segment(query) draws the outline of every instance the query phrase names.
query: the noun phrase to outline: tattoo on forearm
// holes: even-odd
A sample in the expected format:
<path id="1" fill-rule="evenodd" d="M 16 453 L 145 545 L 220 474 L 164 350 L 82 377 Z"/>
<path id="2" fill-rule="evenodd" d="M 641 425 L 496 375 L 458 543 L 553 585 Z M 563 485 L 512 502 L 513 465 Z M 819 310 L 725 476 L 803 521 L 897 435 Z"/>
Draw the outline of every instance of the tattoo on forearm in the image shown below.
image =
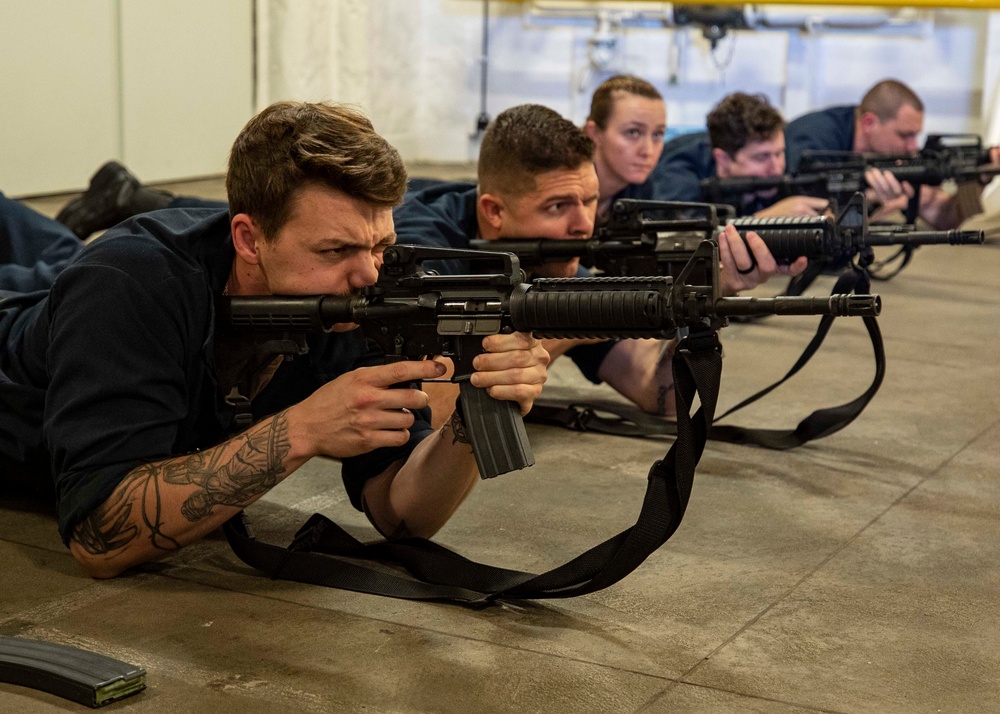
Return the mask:
<path id="1" fill-rule="evenodd" d="M 178 543 L 161 532 L 159 483 L 146 472 L 147 467 L 140 467 L 129 474 L 108 500 L 94 511 L 77 526 L 73 538 L 90 554 L 103 554 L 126 546 L 139 535 L 139 525 L 133 522 L 133 503 L 149 504 L 150 508 L 142 508 L 139 514 L 150 533 L 150 540 L 157 549 L 172 550 L 180 547 Z"/>
<path id="2" fill-rule="evenodd" d="M 177 541 L 163 533 L 161 483 L 198 486 L 182 505 L 181 512 L 188 521 L 196 522 L 210 516 L 215 505 L 243 506 L 275 485 L 286 470 L 284 460 L 291 448 L 285 415 L 282 413 L 240 435 L 240 444 L 234 455 L 230 442 L 208 450 L 158 463 L 140 466 L 130 472 L 106 502 L 96 509 L 76 527 L 73 537 L 89 554 L 104 554 L 126 546 L 145 532 L 154 548 L 167 551 L 181 547 Z"/>
<path id="3" fill-rule="evenodd" d="M 387 538 L 387 540 L 392 541 L 398 540 L 404 538 L 413 537 L 407 526 L 405 521 L 401 520 L 397 526 Z"/>
<path id="4" fill-rule="evenodd" d="M 168 484 L 196 484 L 200 489 L 190 496 L 182 507 L 182 514 L 190 521 L 195 522 L 210 515 L 215 505 L 241 506 L 272 488 L 285 471 L 284 458 L 290 450 L 285 415 L 281 413 L 268 422 L 241 435 L 242 445 L 227 463 L 220 463 L 223 457 L 215 449 L 199 454 L 188 457 L 188 462 L 173 461 L 164 463 L 163 478 Z"/>
<path id="5" fill-rule="evenodd" d="M 446 433 L 450 430 L 452 433 L 452 444 L 461 443 L 466 444 L 471 446 L 471 441 L 466 429 L 460 413 L 457 409 L 452 415 L 450 421 L 444 425 L 441 431 L 441 438 L 445 438 Z"/>
<path id="6" fill-rule="evenodd" d="M 667 399 L 673 392 L 673 384 L 669 385 L 660 385 L 657 395 L 656 410 L 657 415 L 662 416 L 668 414 Z"/>

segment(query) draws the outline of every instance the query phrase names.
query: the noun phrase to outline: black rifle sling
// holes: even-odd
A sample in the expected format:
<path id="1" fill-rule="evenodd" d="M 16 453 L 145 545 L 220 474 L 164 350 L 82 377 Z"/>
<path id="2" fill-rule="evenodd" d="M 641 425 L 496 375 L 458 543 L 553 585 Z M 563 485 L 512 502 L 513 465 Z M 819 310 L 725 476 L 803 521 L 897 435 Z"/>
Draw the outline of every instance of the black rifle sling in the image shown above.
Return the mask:
<path id="1" fill-rule="evenodd" d="M 708 438 L 735 443 L 746 443 L 779 450 L 793 448 L 843 429 L 859 415 L 878 391 L 884 378 L 885 370 L 885 357 L 884 346 L 877 319 L 873 317 L 863 317 L 864 322 L 872 343 L 876 367 L 873 381 L 866 391 L 855 399 L 844 404 L 815 411 L 801 421 L 794 430 L 758 429 L 714 424 Z M 716 422 L 758 400 L 775 389 L 801 370 L 821 346 L 834 321 L 834 316 L 827 315 L 822 317 L 816 333 L 797 361 L 785 376 L 777 382 L 749 397 L 717 417 Z M 854 268 L 841 272 L 831 294 L 852 293 L 863 294 L 870 291 L 869 276 L 862 270 Z"/>
<path id="2" fill-rule="evenodd" d="M 763 429 L 713 424 L 707 438 L 731 443 L 748 444 L 779 450 L 794 448 L 810 441 L 836 432 L 850 424 L 864 409 L 880 388 L 885 372 L 885 357 L 883 341 L 877 320 L 873 317 L 863 317 L 864 322 L 872 342 L 876 368 L 873 382 L 862 395 L 845 404 L 815 411 L 802 420 L 794 430 Z M 613 405 L 603 404 L 598 408 L 581 404 L 559 404 L 539 400 L 526 420 L 578 430 L 626 436 L 658 436 L 675 434 L 674 424 L 669 420 L 636 412 L 633 408 L 616 413 Z M 818 350 L 825 339 L 836 317 L 827 315 L 822 318 L 815 334 L 797 361 L 783 378 L 737 404 L 716 418 L 717 422 L 767 395 L 801 370 Z M 853 293 L 863 294 L 871 290 L 867 274 L 862 270 L 851 268 L 841 273 L 831 294 Z"/>
<path id="3" fill-rule="evenodd" d="M 678 411 L 677 438 L 661 461 L 655 462 L 649 471 L 647 489 L 639 516 L 634 525 L 557 568 L 538 575 L 476 563 L 429 540 L 414 538 L 370 544 L 361 543 L 324 516 L 316 514 L 305 524 L 287 549 L 257 541 L 241 518 L 235 518 L 224 527 L 231 546 L 241 561 L 276 578 L 407 599 L 453 601 L 466 604 L 485 604 L 498 599 L 535 599 L 571 597 L 593 592 L 614 584 L 630 573 L 675 532 L 682 519 L 691 494 L 695 469 L 702 455 L 716 405 L 722 365 L 721 350 L 715 331 L 694 333 L 680 343 L 673 368 Z M 413 578 L 397 571 L 390 573 L 385 564 L 401 565 Z M 380 565 L 373 567 L 344 558 L 379 561 Z M 696 413 L 690 414 L 696 393 L 701 403 Z"/>
<path id="4" fill-rule="evenodd" d="M 916 247 L 907 245 L 902 247 L 889 257 L 870 265 L 867 270 L 872 280 L 883 281 L 888 281 L 900 273 L 909 263 Z M 888 267 L 899 260 L 899 264 L 890 271 Z"/>

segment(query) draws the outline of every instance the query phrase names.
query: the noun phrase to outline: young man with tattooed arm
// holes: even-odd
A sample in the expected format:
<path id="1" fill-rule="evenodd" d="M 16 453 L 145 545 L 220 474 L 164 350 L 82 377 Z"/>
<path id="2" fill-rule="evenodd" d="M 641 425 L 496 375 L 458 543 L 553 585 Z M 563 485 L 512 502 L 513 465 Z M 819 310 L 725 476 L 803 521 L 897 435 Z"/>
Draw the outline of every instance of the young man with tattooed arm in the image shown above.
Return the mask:
<path id="1" fill-rule="evenodd" d="M 435 360 L 380 364 L 350 324 L 331 334 L 311 336 L 309 354 L 289 361 L 275 360 L 251 380 L 252 427 L 232 437 L 233 413 L 225 399 L 254 356 L 252 341 L 215 332 L 214 300 L 220 295 L 351 294 L 375 282 L 385 247 L 396 241 L 391 208 L 402 200 L 407 178 L 400 156 L 359 113 L 341 106 L 285 102 L 270 106 L 246 125 L 232 148 L 227 180 L 230 210 L 177 208 L 140 215 L 86 246 L 59 275 L 48 293 L 0 294 L 0 463 L 4 477 L 55 488 L 60 531 L 77 560 L 95 577 L 109 577 L 203 537 L 317 455 L 339 458 L 350 498 L 385 536 L 431 535 L 443 525 L 479 478 L 457 415 L 434 434 L 423 390 L 391 386 L 440 376 L 445 368 Z M 528 334 L 488 336 L 472 382 L 528 412 L 545 379 L 548 353 Z"/>

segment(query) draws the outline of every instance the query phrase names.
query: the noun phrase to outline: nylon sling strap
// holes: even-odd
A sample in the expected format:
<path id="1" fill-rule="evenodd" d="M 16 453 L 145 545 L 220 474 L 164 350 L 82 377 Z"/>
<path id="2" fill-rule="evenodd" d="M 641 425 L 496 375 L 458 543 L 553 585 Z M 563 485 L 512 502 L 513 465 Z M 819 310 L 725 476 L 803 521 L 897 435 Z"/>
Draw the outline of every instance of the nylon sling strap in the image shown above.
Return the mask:
<path id="1" fill-rule="evenodd" d="M 816 410 L 800 422 L 794 430 L 784 430 L 748 428 L 731 425 L 713 425 L 708 438 L 735 443 L 749 444 L 780 450 L 795 448 L 815 439 L 827 436 L 846 427 L 861 413 L 880 388 L 885 374 L 885 358 L 884 345 L 877 319 L 873 317 L 862 317 L 872 343 L 875 360 L 875 373 L 872 383 L 860 396 L 849 402 L 833 407 Z M 758 400 L 778 387 L 800 371 L 819 349 L 836 318 L 828 315 L 822 317 L 816 333 L 795 364 L 782 379 L 739 403 L 718 417 L 716 422 Z M 852 293 L 862 294 L 870 291 L 870 283 L 867 273 L 856 268 L 841 272 L 831 294 Z"/>
<path id="2" fill-rule="evenodd" d="M 407 599 L 451 601 L 480 606 L 499 599 L 537 599 L 574 597 L 606 588 L 628 575 L 675 532 L 685 513 L 693 485 L 695 468 L 701 458 L 716 406 L 722 366 L 721 349 L 715 331 L 694 333 L 680 343 L 673 365 L 678 409 L 677 438 L 662 460 L 655 462 L 649 471 L 647 489 L 639 516 L 632 526 L 559 567 L 539 575 L 480 564 L 428 540 L 415 538 L 369 544 L 361 543 L 324 516 L 314 514 L 287 549 L 258 541 L 239 518 L 226 524 L 225 533 L 235 553 L 245 563 L 275 578 Z M 386 564 L 403 567 L 409 574 L 387 571 Z M 691 415 L 695 394 L 701 402 L 696 414 Z M 377 566 L 345 559 L 379 561 Z"/>
<path id="3" fill-rule="evenodd" d="M 911 260 L 916 247 L 907 245 L 900 248 L 897 252 L 885 259 L 872 264 L 868 269 L 869 274 L 873 280 L 882 281 L 886 281 L 890 280 L 897 275 L 908 265 Z M 900 264 L 890 271 L 889 267 L 898 260 Z"/>
<path id="4" fill-rule="evenodd" d="M 843 429 L 859 415 L 878 391 L 884 378 L 885 368 L 884 346 L 878 322 L 875 317 L 863 317 L 864 323 L 871 339 L 876 367 L 873 382 L 862 395 L 844 404 L 815 411 L 802 420 L 794 430 L 765 429 L 713 424 L 707 438 L 731 443 L 748 444 L 779 450 L 791 449 Z M 676 434 L 673 421 L 641 413 L 634 409 L 620 410 L 606 404 L 599 407 L 577 404 L 560 404 L 538 401 L 526 420 L 578 430 L 626 436 L 655 436 Z M 734 406 L 716 418 L 716 422 L 760 399 L 781 385 L 803 368 L 822 345 L 834 321 L 835 316 L 823 316 L 816 333 L 797 361 L 784 377 Z M 869 292 L 870 283 L 866 272 L 856 269 L 850 269 L 841 273 L 832 292 L 836 294 L 851 292 L 861 294 Z"/>

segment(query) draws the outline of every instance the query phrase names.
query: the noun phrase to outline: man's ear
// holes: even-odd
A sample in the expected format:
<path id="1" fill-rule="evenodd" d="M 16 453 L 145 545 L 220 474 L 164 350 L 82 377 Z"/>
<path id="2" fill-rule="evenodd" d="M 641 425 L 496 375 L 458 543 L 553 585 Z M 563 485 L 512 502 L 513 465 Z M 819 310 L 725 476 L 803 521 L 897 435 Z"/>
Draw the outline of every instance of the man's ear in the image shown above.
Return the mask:
<path id="1" fill-rule="evenodd" d="M 712 157 L 716 165 L 716 175 L 720 178 L 727 178 L 731 177 L 731 170 L 732 158 L 727 152 L 720 148 L 713 148 L 711 151 Z"/>
<path id="2" fill-rule="evenodd" d="M 879 118 L 872 112 L 865 112 L 858 118 L 858 129 L 862 139 L 860 150 L 865 151 L 869 150 L 868 141 L 868 137 L 871 133 L 881 122 Z"/>
<path id="3" fill-rule="evenodd" d="M 596 124 L 593 120 L 588 120 L 584 126 L 584 130 L 587 135 L 590 139 L 596 143 L 599 135 L 600 131 Z"/>
<path id="4" fill-rule="evenodd" d="M 255 265 L 259 263 L 258 240 L 263 240 L 263 234 L 250 216 L 241 212 L 233 217 L 231 223 L 231 232 L 236 252 L 244 262 Z"/>
<path id="5" fill-rule="evenodd" d="M 505 217 L 506 209 L 503 199 L 499 196 L 495 194 L 484 193 L 478 197 L 479 214 L 480 220 L 485 222 L 490 231 L 479 230 L 485 240 L 494 237 L 498 237 L 498 233 L 501 229 Z"/>

